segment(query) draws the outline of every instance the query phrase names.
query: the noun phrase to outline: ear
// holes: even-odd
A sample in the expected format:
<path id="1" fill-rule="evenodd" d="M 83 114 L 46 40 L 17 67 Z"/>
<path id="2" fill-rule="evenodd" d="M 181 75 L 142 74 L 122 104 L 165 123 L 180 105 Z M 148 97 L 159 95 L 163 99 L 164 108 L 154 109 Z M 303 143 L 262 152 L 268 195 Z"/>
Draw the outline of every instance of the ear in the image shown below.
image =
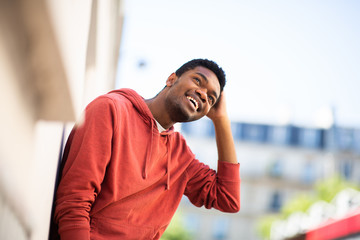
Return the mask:
<path id="1" fill-rule="evenodd" d="M 175 82 L 178 78 L 175 73 L 172 73 L 168 78 L 166 82 L 166 86 L 169 87 L 171 87 Z"/>

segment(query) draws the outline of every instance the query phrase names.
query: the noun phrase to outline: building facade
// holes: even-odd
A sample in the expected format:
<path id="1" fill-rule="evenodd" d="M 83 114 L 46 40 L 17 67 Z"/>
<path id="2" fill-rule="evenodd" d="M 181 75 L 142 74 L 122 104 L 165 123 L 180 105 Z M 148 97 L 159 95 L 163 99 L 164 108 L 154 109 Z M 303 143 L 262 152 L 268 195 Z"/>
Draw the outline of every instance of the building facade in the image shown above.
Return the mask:
<path id="1" fill-rule="evenodd" d="M 191 205 L 186 198 L 183 199 L 180 210 L 185 220 L 185 225 L 189 226 L 196 239 L 225 239 L 229 240 L 246 239 L 261 239 L 256 230 L 258 220 L 266 214 L 278 213 L 285 202 L 300 193 L 311 194 L 313 190 L 313 184 L 336 173 L 353 182 L 360 183 L 360 141 L 359 137 L 360 129 L 344 128 L 333 126 L 327 129 L 310 128 L 290 125 L 282 126 L 263 124 L 232 122 L 232 129 L 235 142 L 238 160 L 240 164 L 241 184 L 241 209 L 239 213 L 233 214 L 222 213 L 217 211 L 210 211 L 202 208 L 198 209 Z M 197 122 L 182 124 L 181 129 L 191 147 L 198 158 L 216 170 L 217 154 L 214 129 L 210 120 L 204 119 Z"/>

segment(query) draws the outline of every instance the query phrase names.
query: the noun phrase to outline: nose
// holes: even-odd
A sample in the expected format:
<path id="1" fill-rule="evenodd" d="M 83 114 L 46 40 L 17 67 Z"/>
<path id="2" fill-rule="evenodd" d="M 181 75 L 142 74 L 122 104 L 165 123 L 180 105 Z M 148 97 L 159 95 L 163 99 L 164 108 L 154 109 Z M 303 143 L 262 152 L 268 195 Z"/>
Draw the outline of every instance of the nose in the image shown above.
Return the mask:
<path id="1" fill-rule="evenodd" d="M 202 88 L 198 88 L 195 92 L 199 95 L 201 100 L 203 101 L 201 102 L 206 102 L 207 100 L 207 92 L 206 90 Z"/>

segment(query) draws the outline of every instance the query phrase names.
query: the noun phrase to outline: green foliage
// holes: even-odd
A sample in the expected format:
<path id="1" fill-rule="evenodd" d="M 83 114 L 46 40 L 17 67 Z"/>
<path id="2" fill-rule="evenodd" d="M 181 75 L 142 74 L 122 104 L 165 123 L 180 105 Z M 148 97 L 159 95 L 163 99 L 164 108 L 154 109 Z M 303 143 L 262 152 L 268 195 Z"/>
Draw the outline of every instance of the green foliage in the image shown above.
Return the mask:
<path id="1" fill-rule="evenodd" d="M 267 216 L 263 216 L 265 217 L 261 218 L 257 225 L 257 231 L 259 234 L 264 239 L 269 239 L 270 235 L 271 227 L 274 221 L 278 220 L 279 218 L 279 216 L 273 215 L 269 215 Z"/>
<path id="2" fill-rule="evenodd" d="M 164 233 L 161 238 L 161 240 L 191 240 L 192 238 L 190 233 L 186 229 L 184 225 L 182 216 L 178 213 L 176 213 L 168 227 Z"/>
<path id="3" fill-rule="evenodd" d="M 306 194 L 300 194 L 291 199 L 283 205 L 281 209 L 280 214 L 276 215 L 270 215 L 262 217 L 259 221 L 257 229 L 260 236 L 264 239 L 269 239 L 270 237 L 271 226 L 274 221 L 285 219 L 295 212 L 301 211 L 302 212 L 306 212 L 311 205 L 317 201 L 322 200 L 329 202 L 335 197 L 337 193 L 347 188 L 352 188 L 358 190 L 360 190 L 359 186 L 344 179 L 338 175 L 323 180 L 316 183 L 314 187 L 314 195 Z"/>
<path id="4" fill-rule="evenodd" d="M 285 204 L 283 206 L 281 209 L 281 212 L 282 216 L 286 218 L 287 217 L 293 213 L 298 211 L 303 212 L 305 212 L 316 200 L 316 198 L 308 194 L 300 194 L 289 201 Z"/>
<path id="5" fill-rule="evenodd" d="M 345 180 L 340 176 L 336 175 L 332 177 L 324 180 L 315 184 L 315 190 L 317 194 L 319 200 L 323 200 L 327 202 L 329 202 L 335 197 L 338 192 L 347 188 L 352 188 L 358 190 L 359 190 L 359 187 L 353 183 L 350 182 Z"/>

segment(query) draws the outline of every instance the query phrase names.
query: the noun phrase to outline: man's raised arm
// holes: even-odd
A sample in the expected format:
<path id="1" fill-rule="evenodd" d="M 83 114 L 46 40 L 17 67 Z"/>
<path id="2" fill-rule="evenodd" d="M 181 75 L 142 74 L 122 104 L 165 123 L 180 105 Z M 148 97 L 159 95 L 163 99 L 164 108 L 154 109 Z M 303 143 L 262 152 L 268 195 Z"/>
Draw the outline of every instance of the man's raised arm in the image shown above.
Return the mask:
<path id="1" fill-rule="evenodd" d="M 226 106 L 226 99 L 225 92 L 223 91 L 220 98 L 214 107 L 213 106 L 207 115 L 212 121 L 214 125 L 215 129 L 217 147 L 218 153 L 218 157 L 219 161 L 222 161 L 231 163 L 236 164 L 238 163 L 236 155 L 235 147 L 233 138 L 231 130 L 231 126 L 229 118 L 227 113 Z"/>

